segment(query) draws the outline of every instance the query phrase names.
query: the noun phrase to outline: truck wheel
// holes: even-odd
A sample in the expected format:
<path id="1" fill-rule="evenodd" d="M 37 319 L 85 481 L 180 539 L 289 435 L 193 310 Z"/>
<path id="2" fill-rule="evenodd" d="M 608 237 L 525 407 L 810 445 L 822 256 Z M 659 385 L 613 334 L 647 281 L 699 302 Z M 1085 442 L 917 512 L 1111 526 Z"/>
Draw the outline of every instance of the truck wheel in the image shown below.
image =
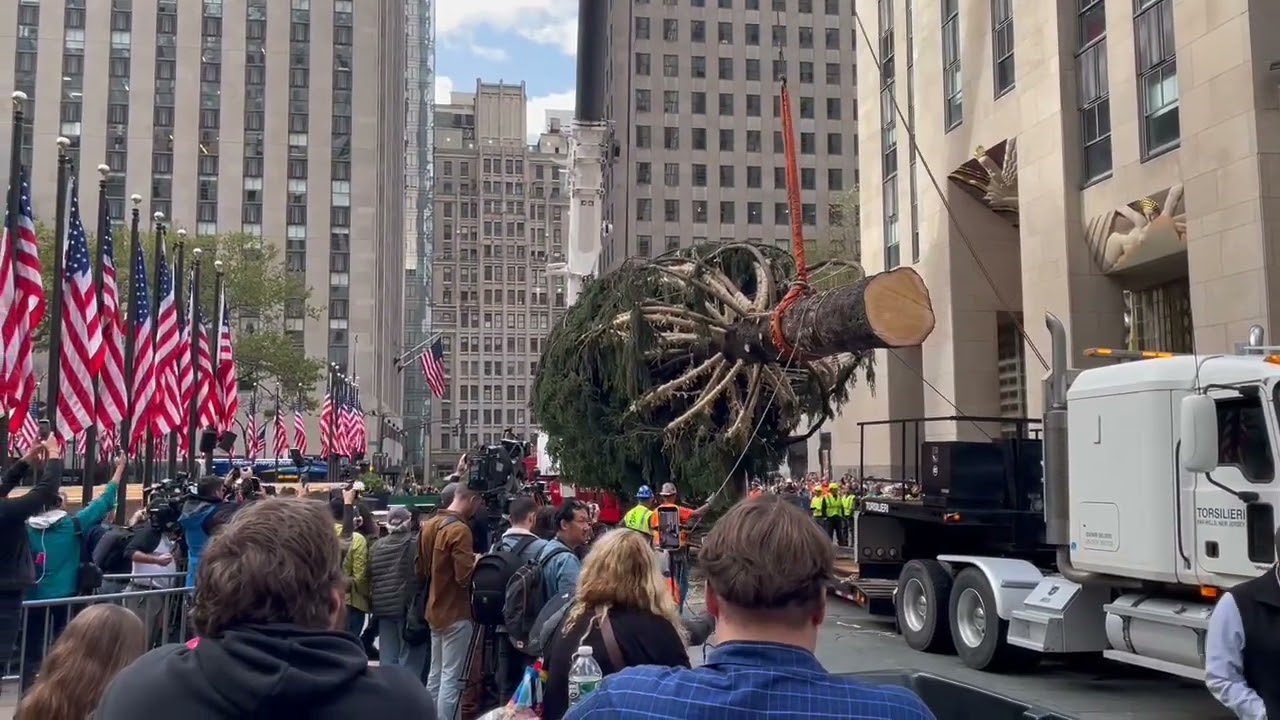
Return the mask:
<path id="1" fill-rule="evenodd" d="M 909 646 L 918 651 L 934 653 L 949 653 L 952 648 L 948 609 L 952 588 L 952 577 L 941 564 L 932 560 L 911 560 L 904 566 L 898 580 L 896 611 L 897 623 Z"/>
<path id="2" fill-rule="evenodd" d="M 951 594 L 949 612 L 951 634 L 956 652 L 965 665 L 974 669 L 994 671 L 1009 667 L 1012 661 L 1019 656 L 1018 649 L 1007 644 L 1008 622 L 1000 618 L 997 613 L 994 593 L 985 574 L 977 568 L 971 567 L 963 570 L 956 576 Z"/>

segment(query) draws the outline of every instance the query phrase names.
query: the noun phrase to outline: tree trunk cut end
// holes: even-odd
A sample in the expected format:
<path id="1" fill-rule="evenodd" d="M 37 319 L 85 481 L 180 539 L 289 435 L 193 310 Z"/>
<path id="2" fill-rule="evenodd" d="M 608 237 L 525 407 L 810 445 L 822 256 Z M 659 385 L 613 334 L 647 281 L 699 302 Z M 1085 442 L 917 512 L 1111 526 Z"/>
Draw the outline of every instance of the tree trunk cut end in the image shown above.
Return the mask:
<path id="1" fill-rule="evenodd" d="M 868 277 L 863 296 L 867 324 L 885 348 L 897 348 L 919 346 L 930 335 L 935 326 L 935 318 L 928 289 L 920 275 L 911 267 L 900 267 L 887 272 Z"/>

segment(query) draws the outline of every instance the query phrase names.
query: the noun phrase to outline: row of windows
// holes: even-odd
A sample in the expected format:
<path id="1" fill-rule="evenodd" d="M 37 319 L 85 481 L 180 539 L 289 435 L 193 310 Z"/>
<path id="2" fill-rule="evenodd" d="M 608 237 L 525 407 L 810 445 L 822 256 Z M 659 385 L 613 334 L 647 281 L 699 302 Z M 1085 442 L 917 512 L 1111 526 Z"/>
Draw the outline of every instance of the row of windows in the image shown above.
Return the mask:
<path id="1" fill-rule="evenodd" d="M 635 220 L 645 222 L 652 222 L 654 218 L 654 200 L 647 198 L 636 198 L 635 203 Z M 662 203 L 662 222 L 681 222 L 681 201 L 677 199 L 664 199 Z M 747 224 L 764 224 L 764 211 L 765 203 L 752 201 L 745 203 L 746 209 L 745 220 Z M 717 221 L 721 223 L 734 223 L 738 221 L 736 209 L 737 203 L 733 201 L 721 201 L 718 205 L 718 214 Z M 702 200 L 693 200 L 692 204 L 691 220 L 696 223 L 705 223 L 710 221 L 710 202 Z M 774 202 L 773 207 L 774 225 L 788 225 L 790 221 L 789 206 L 784 202 Z M 818 217 L 817 205 L 813 203 L 802 203 L 802 221 L 803 225 L 816 226 Z"/>
<path id="2" fill-rule="evenodd" d="M 680 55 L 664 54 L 662 58 L 662 76 L 668 78 L 682 78 Z M 652 54 L 638 51 L 635 55 L 634 74 L 639 77 L 648 77 L 653 75 Z M 707 56 L 695 55 L 690 57 L 689 75 L 694 79 L 708 79 Z M 816 82 L 816 63 L 809 61 L 799 61 L 798 66 L 798 82 L 811 85 Z M 722 57 L 717 59 L 717 79 L 732 80 L 736 74 L 734 59 Z M 744 79 L 748 81 L 762 81 L 761 60 L 747 58 L 744 62 Z M 827 85 L 840 85 L 842 81 L 842 72 L 840 63 L 826 62 L 824 78 Z M 771 61 L 771 80 L 788 77 L 788 63 L 784 58 Z M 856 69 L 851 67 L 851 75 L 856 78 Z"/>
<path id="3" fill-rule="evenodd" d="M 1134 20 L 1135 48 L 1138 76 L 1139 108 L 1142 118 L 1139 132 L 1143 160 L 1148 159 L 1178 146 L 1180 139 L 1179 98 L 1172 0 L 1134 0 L 1135 14 Z M 1083 179 L 1086 184 L 1108 177 L 1112 171 L 1111 126 L 1110 112 L 1105 10 L 1103 0 L 1079 0 L 1077 70 L 1079 81 Z"/>
<path id="4" fill-rule="evenodd" d="M 681 150 L 682 127 L 667 126 L 662 128 L 662 147 L 667 150 Z M 634 129 L 635 147 L 639 149 L 649 149 L 654 148 L 653 127 L 648 125 L 636 125 Z M 803 155 L 817 155 L 817 134 L 810 132 L 800 132 L 799 153 Z M 843 134 L 836 132 L 826 134 L 825 151 L 826 155 L 842 155 L 844 150 L 843 145 Z M 691 150 L 708 150 L 707 128 L 690 128 Z M 726 128 L 718 130 L 718 151 L 735 151 L 735 130 Z M 762 132 L 757 130 L 746 130 L 745 135 L 746 142 L 744 147 L 747 152 L 763 152 Z M 781 131 L 773 131 L 773 153 L 784 153 L 784 139 Z M 856 136 L 854 152 L 857 153 Z"/>
<path id="5" fill-rule="evenodd" d="M 776 12 L 787 12 L 791 9 L 789 4 L 794 3 L 796 11 L 801 14 L 811 14 L 815 12 L 816 0 L 770 0 L 769 9 Z M 734 9 L 736 3 L 741 3 L 742 8 L 748 10 L 761 10 L 761 0 L 715 0 L 715 6 L 719 9 Z M 828 15 L 835 15 L 840 12 L 841 0 L 823 0 L 824 12 Z M 706 0 L 686 0 L 688 5 L 695 8 L 705 8 L 711 4 Z M 662 5 L 670 7 L 677 7 L 682 0 L 662 0 Z M 655 0 L 634 0 L 635 5 L 642 6 L 651 4 Z"/>
<path id="6" fill-rule="evenodd" d="M 666 187 L 680 187 L 683 166 L 679 163 L 663 163 L 662 185 Z M 719 165 L 718 170 L 718 188 L 735 188 L 737 183 L 738 167 L 734 165 Z M 709 187 L 708 165 L 695 163 L 689 166 L 690 183 L 694 187 Z M 653 185 L 653 163 L 639 160 L 636 164 L 634 178 L 637 185 Z M 763 187 L 763 168 L 759 166 L 746 166 L 745 171 L 746 187 L 756 189 Z M 813 168 L 801 168 L 799 172 L 801 190 L 818 190 L 817 170 Z M 840 191 L 844 189 L 843 168 L 827 168 L 827 190 Z M 773 169 L 773 188 L 786 189 L 785 168 L 776 165 Z"/>
<path id="7" fill-rule="evenodd" d="M 673 18 L 661 19 L 661 39 L 666 42 L 679 42 L 686 41 L 680 30 L 680 20 Z M 758 23 L 742 23 L 740 36 L 743 45 L 750 47 L 762 45 L 762 26 Z M 687 42 L 704 44 L 711 40 L 707 21 L 693 20 L 689 22 Z M 646 16 L 635 16 L 633 23 L 633 37 L 637 40 L 653 40 L 653 18 Z M 814 26 L 800 26 L 793 31 L 799 48 L 812 50 L 818 46 Z M 735 37 L 735 24 L 731 22 L 717 22 L 714 41 L 722 45 L 733 45 L 738 41 Z M 787 47 L 790 25 L 770 25 L 770 47 Z M 836 27 L 823 28 L 823 47 L 828 50 L 841 49 L 840 29 Z M 851 32 L 850 47 L 856 47 L 856 30 Z"/>
<path id="8" fill-rule="evenodd" d="M 681 93 L 677 90 L 663 90 L 662 95 L 662 112 L 668 114 L 679 114 L 681 110 Z M 653 91 L 646 89 L 635 89 L 634 109 L 637 113 L 653 111 Z M 737 108 L 737 95 L 730 93 L 719 93 L 717 97 L 717 110 L 720 115 L 735 115 Z M 697 115 L 707 115 L 707 92 L 693 91 L 689 93 L 691 113 Z M 800 96 L 798 104 L 800 119 L 816 119 L 817 102 L 812 96 Z M 747 117 L 762 117 L 762 96 L 758 94 L 746 94 L 744 104 Z M 842 99 L 838 97 L 827 97 L 825 101 L 825 119 L 838 120 L 842 118 Z M 781 116 L 781 97 L 775 94 L 772 99 L 772 113 L 775 118 Z M 856 99 L 853 103 L 853 117 L 857 115 Z"/>

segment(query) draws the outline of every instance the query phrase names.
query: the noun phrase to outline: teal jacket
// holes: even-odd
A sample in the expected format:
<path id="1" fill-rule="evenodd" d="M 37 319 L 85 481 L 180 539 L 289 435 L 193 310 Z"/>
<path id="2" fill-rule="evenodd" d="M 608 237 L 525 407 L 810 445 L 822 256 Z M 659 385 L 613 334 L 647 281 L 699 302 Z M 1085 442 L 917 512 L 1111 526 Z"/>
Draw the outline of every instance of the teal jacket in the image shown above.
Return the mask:
<path id="1" fill-rule="evenodd" d="M 80 560 L 80 549 L 83 539 L 76 532 L 73 520 L 64 510 L 51 510 L 34 516 L 26 522 L 31 551 L 37 558 L 37 584 L 27 597 L 34 600 L 73 597 L 77 590 L 77 571 Z M 108 484 L 103 493 L 76 514 L 82 530 L 101 523 L 108 513 L 114 509 L 117 496 L 117 484 L 113 481 Z M 43 566 L 39 561 L 43 553 Z"/>

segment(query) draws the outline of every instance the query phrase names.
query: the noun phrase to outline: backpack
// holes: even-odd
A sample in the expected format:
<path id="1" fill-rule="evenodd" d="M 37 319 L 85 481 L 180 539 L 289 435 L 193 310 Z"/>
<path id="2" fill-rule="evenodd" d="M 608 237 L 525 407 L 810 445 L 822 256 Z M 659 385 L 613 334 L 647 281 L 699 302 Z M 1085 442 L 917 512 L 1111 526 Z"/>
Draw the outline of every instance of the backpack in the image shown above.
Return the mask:
<path id="1" fill-rule="evenodd" d="M 532 657 L 541 657 L 545 655 L 556 633 L 562 626 L 568 611 L 572 605 L 574 594 L 570 592 L 566 592 L 549 599 L 535 618 L 526 643 L 521 650 L 526 654 Z"/>
<path id="2" fill-rule="evenodd" d="M 563 546 L 554 549 L 543 558 L 531 561 L 518 568 L 507 583 L 505 600 L 503 610 L 503 624 L 514 647 L 524 651 L 529 642 L 531 632 L 535 626 L 537 618 L 549 599 L 545 578 L 545 566 L 556 556 L 572 552 Z"/>
<path id="3" fill-rule="evenodd" d="M 426 610 L 429 599 L 431 578 L 429 573 L 434 551 L 434 543 L 438 538 L 441 531 L 450 524 L 460 521 L 456 516 L 448 516 L 440 525 L 433 537 L 433 544 L 426 553 L 428 570 L 428 575 L 420 581 L 410 602 L 406 617 L 402 638 L 409 646 L 418 646 L 430 640 L 430 628 L 426 619 Z"/>
<path id="4" fill-rule="evenodd" d="M 505 621 L 504 609 L 511 580 L 526 563 L 521 556 L 539 538 L 532 536 L 522 537 L 510 550 L 502 550 L 500 546 L 478 558 L 473 572 L 471 593 L 472 617 L 478 625 L 489 627 L 502 626 Z"/>
<path id="5" fill-rule="evenodd" d="M 113 528 L 105 533 L 95 544 L 92 554 L 93 562 L 107 574 L 129 574 L 132 570 L 132 562 L 124 556 L 126 549 L 135 534 L 134 528 Z"/>
<path id="6" fill-rule="evenodd" d="M 103 584 L 103 571 L 95 564 L 87 547 L 79 518 L 72 515 L 74 530 L 79 539 L 79 559 L 76 577 L 76 589 L 77 595 L 92 595 Z"/>

